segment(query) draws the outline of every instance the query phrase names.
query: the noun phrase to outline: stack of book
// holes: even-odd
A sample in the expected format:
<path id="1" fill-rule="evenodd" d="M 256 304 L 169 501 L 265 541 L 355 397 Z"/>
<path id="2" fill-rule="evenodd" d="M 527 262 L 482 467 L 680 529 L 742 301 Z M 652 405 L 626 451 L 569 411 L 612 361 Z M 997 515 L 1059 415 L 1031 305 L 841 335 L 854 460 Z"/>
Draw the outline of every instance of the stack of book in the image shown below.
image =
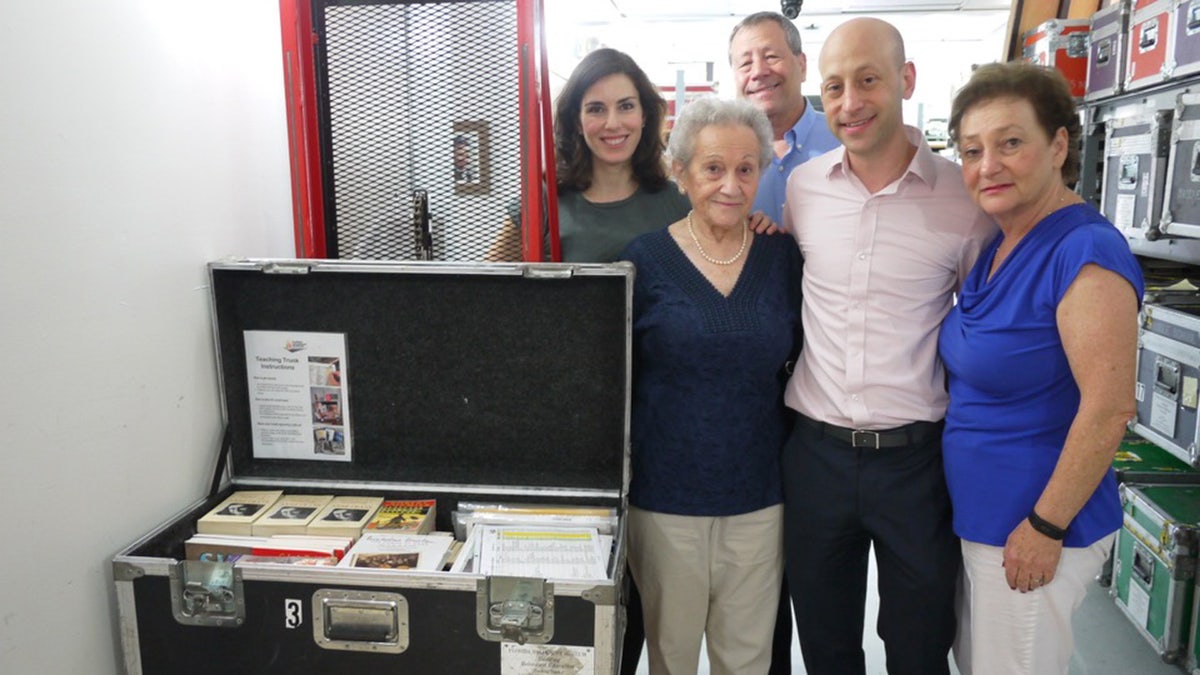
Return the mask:
<path id="1" fill-rule="evenodd" d="M 383 501 L 383 497 L 286 494 L 279 490 L 241 490 L 233 493 L 197 521 L 197 533 L 211 535 L 266 536 L 285 534 L 358 538 L 367 524 L 371 522 Z"/>
<path id="2" fill-rule="evenodd" d="M 379 506 L 383 501 L 383 497 L 353 496 L 340 496 L 332 499 L 313 519 L 306 529 L 307 533 L 312 535 L 341 536 L 357 539 L 361 534 L 366 524 L 370 522 Z"/>
<path id="3" fill-rule="evenodd" d="M 184 542 L 185 555 L 187 559 L 215 562 L 241 562 L 249 556 L 260 558 L 295 558 L 329 560 L 341 560 L 354 542 L 348 537 L 325 537 L 302 535 L 280 535 L 268 536 L 196 534 Z"/>
<path id="4" fill-rule="evenodd" d="M 305 534 L 318 513 L 334 499 L 333 495 L 310 495 L 296 494 L 282 496 L 251 524 L 251 534 L 257 536 L 269 536 L 277 534 Z"/>

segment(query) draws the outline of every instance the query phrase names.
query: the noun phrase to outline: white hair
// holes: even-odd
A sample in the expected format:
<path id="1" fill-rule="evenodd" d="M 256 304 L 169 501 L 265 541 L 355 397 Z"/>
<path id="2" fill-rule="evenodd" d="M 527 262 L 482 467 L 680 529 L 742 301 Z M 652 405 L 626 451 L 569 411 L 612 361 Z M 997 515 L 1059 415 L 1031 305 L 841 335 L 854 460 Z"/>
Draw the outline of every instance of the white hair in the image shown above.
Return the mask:
<path id="1" fill-rule="evenodd" d="M 726 100 L 713 97 L 703 97 L 687 104 L 677 118 L 671 132 L 667 152 L 671 160 L 685 166 L 689 165 L 694 155 L 696 136 L 704 129 L 710 126 L 742 126 L 752 130 L 759 141 L 759 169 L 764 169 L 770 164 L 772 151 L 772 132 L 769 120 L 761 110 L 749 102 L 741 99 Z"/>

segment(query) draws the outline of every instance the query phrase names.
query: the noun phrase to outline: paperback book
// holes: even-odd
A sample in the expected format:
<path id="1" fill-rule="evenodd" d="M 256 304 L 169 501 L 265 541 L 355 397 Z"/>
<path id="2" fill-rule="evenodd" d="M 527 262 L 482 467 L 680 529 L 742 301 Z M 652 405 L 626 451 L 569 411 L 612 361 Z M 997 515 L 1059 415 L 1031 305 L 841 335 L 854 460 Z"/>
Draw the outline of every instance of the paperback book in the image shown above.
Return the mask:
<path id="1" fill-rule="evenodd" d="M 436 499 L 422 499 L 420 500 L 387 500 L 381 504 L 373 519 L 366 526 L 364 532 L 375 532 L 423 534 L 434 531 L 436 518 Z"/>
<path id="2" fill-rule="evenodd" d="M 352 543 L 347 537 L 323 537 L 288 535 L 261 537 L 246 535 L 220 535 L 198 534 L 183 542 L 186 559 L 216 562 L 232 562 L 247 556 L 343 558 Z"/>
<path id="3" fill-rule="evenodd" d="M 252 535 L 253 531 L 253 522 L 258 518 L 284 494 L 281 490 L 265 490 L 263 491 L 236 491 L 197 521 L 197 531 L 204 534 Z"/>
<path id="4" fill-rule="evenodd" d="M 361 496 L 336 496 L 313 518 L 306 530 L 307 534 L 326 536 L 343 536 L 356 539 L 361 535 L 364 527 L 370 522 L 383 500 L 383 497 Z"/>
<path id="5" fill-rule="evenodd" d="M 252 523 L 252 534 L 256 536 L 269 536 L 277 534 L 305 534 L 308 526 L 320 511 L 333 499 L 333 495 L 318 495 L 290 494 L 280 498 Z"/>
<path id="6" fill-rule="evenodd" d="M 414 534 L 374 532 L 365 532 L 338 565 L 345 567 L 383 569 L 441 570 L 454 539 L 449 533 Z"/>

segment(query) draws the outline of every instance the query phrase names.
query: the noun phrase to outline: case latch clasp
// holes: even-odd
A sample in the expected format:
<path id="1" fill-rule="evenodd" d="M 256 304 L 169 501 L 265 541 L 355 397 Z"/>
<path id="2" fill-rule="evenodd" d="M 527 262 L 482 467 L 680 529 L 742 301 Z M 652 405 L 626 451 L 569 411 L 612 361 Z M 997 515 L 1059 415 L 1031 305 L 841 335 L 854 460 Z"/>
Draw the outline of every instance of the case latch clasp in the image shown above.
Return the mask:
<path id="1" fill-rule="evenodd" d="M 479 580 L 477 588 L 477 630 L 482 639 L 495 642 L 508 641 L 520 644 L 531 643 L 540 644 L 549 642 L 553 638 L 554 626 L 554 601 L 553 584 L 541 579 L 514 577 L 487 577 Z"/>
<path id="2" fill-rule="evenodd" d="M 175 619 L 182 625 L 221 627 L 236 627 L 244 623 L 245 605 L 241 571 L 230 562 L 188 561 L 176 562 L 169 570 L 172 608 Z"/>

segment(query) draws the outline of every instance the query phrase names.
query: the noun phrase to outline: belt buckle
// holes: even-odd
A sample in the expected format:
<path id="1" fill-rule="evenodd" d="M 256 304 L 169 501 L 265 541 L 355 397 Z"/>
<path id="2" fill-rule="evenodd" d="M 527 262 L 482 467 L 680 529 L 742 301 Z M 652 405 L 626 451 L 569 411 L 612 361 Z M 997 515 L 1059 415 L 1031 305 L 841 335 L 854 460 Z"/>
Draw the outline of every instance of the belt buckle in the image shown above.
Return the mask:
<path id="1" fill-rule="evenodd" d="M 880 435 L 877 431 L 863 430 L 852 430 L 852 440 L 851 445 L 856 448 L 863 447 L 869 447 L 875 449 L 880 449 Z"/>

